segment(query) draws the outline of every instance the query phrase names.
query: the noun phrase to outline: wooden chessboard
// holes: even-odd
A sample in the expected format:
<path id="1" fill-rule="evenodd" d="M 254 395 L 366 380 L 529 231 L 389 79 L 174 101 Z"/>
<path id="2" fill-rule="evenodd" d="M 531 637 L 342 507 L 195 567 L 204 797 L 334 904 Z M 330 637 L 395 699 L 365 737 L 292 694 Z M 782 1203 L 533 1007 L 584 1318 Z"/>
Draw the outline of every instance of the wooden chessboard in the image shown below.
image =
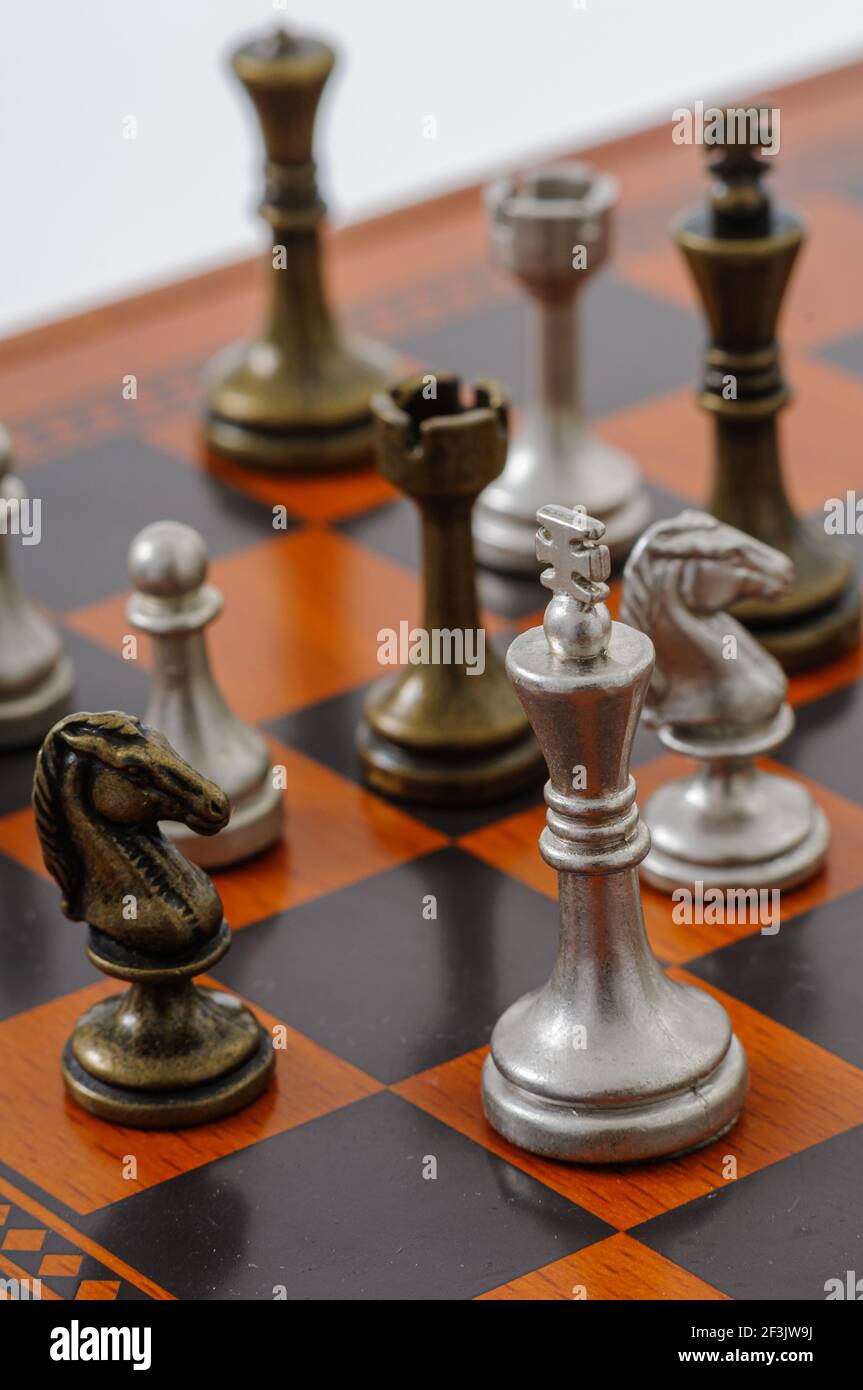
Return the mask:
<path id="1" fill-rule="evenodd" d="M 700 983 L 721 997 L 750 1056 L 753 1089 L 739 1126 L 708 1148 L 680 1160 L 627 1169 L 578 1168 L 539 1160 L 507 1146 L 482 1119 L 478 1075 L 492 1024 L 510 1001 L 547 978 L 556 945 L 555 881 L 536 851 L 544 810 L 537 796 L 477 811 L 395 806 L 360 786 L 352 733 L 366 685 L 378 676 L 376 632 L 420 615 L 414 513 L 374 472 L 324 479 L 263 476 L 207 459 L 199 442 L 200 370 L 215 348 L 255 328 L 263 309 L 260 266 L 247 263 L 0 344 L 0 414 L 13 433 L 18 470 L 43 504 L 43 542 L 15 553 L 25 587 L 57 620 L 78 669 L 78 708 L 144 710 L 148 659 L 123 660 L 126 547 L 145 522 L 171 516 L 203 531 L 227 610 L 212 632 L 213 664 L 236 711 L 265 730 L 289 778 L 285 845 L 217 880 L 236 939 L 216 975 L 289 1033 L 273 1090 L 246 1112 L 209 1127 L 173 1133 L 123 1131 L 86 1116 L 63 1097 L 58 1059 L 75 1018 L 112 986 L 85 962 L 85 930 L 61 917 L 58 892 L 43 870 L 29 805 L 33 752 L 4 755 L 0 788 L 0 1277 L 40 1277 L 46 1299 L 272 1299 L 281 1287 L 294 1299 L 573 1299 L 823 1299 L 825 1281 L 861 1266 L 855 1207 L 863 1164 L 863 931 L 863 715 L 859 653 L 791 683 L 798 725 L 779 762 L 805 780 L 833 825 L 829 866 L 814 884 L 784 896 L 781 932 L 772 938 L 753 926 L 674 926 L 668 899 L 645 889 L 645 913 L 654 948 L 675 978 Z M 623 182 L 615 258 L 584 297 L 586 400 L 604 435 L 641 461 L 658 516 L 705 499 L 711 428 L 693 401 L 703 326 L 666 224 L 678 209 L 705 196 L 701 151 L 674 146 L 667 126 L 590 153 Z M 863 67 L 769 94 L 782 110 L 782 147 L 773 181 L 777 197 L 803 207 L 812 231 L 789 295 L 783 328 L 787 373 L 798 397 L 781 424 L 790 487 L 801 511 L 821 515 L 825 499 L 859 485 L 863 382 L 863 148 Z M 409 363 L 497 376 L 522 398 L 522 307 L 514 287 L 488 267 L 481 201 L 475 188 L 333 236 L 329 263 L 336 298 L 354 328 L 397 345 Z M 545 601 L 538 581 L 482 577 L 486 626 L 500 645 L 537 620 Z M 640 801 L 676 768 L 651 735 L 639 734 L 634 763 Z M 273 504 L 288 508 L 288 531 L 273 530 Z M 137 376 L 137 400 L 123 399 L 125 375 Z M 437 920 L 423 918 L 425 895 L 437 898 Z"/>

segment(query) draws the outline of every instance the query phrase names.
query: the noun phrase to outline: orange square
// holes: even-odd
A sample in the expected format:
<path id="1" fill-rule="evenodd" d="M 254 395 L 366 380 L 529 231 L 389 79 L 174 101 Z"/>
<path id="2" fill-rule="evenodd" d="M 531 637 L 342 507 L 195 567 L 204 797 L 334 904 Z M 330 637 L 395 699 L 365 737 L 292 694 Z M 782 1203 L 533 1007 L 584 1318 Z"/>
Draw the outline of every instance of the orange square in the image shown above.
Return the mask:
<path id="1" fill-rule="evenodd" d="M 710 418 L 697 405 L 695 390 L 701 364 L 694 360 L 692 385 L 634 405 L 604 418 L 599 424 L 599 431 L 609 443 L 631 455 L 648 481 L 681 497 L 681 510 L 688 505 L 706 506 L 710 491 L 713 465 L 713 433 Z"/>
<path id="2" fill-rule="evenodd" d="M 74 1277 L 78 1275 L 83 1259 L 83 1255 L 67 1254 L 48 1254 L 43 1257 L 39 1269 L 39 1277 Z"/>
<path id="3" fill-rule="evenodd" d="M 0 1030 L 0 1159 L 82 1215 L 285 1131 L 382 1089 L 379 1083 L 288 1027 L 286 1048 L 276 1050 L 276 1078 L 261 1098 L 241 1112 L 211 1124 L 173 1131 L 139 1130 L 106 1123 L 87 1113 L 66 1096 L 59 1067 L 62 1049 L 79 1016 L 97 1001 L 118 991 L 116 982 L 103 981 L 1 1022 Z M 271 1029 L 278 1021 L 254 1005 L 254 1012 L 265 1028 Z M 136 1159 L 137 1177 L 124 1178 L 130 1157 Z"/>
<path id="4" fill-rule="evenodd" d="M 794 509 L 803 515 L 813 514 L 823 527 L 824 505 L 831 497 L 844 497 L 847 490 L 860 489 L 861 479 L 859 440 L 860 421 L 863 410 L 863 380 L 838 366 L 802 352 L 794 352 L 788 356 L 785 369 L 792 391 L 790 406 L 779 417 L 780 445 L 786 489 Z"/>
<path id="5" fill-rule="evenodd" d="M 45 1229 L 22 1229 L 10 1228 L 5 1235 L 2 1245 L 3 1251 L 35 1252 L 42 1248 L 46 1233 Z"/>
<path id="6" fill-rule="evenodd" d="M 704 988 L 722 1002 L 749 1057 L 751 1080 L 750 1094 L 735 1129 L 696 1153 L 647 1165 L 584 1166 L 544 1160 L 512 1146 L 491 1128 L 480 1109 L 480 1073 L 487 1049 L 481 1049 L 393 1086 L 395 1092 L 615 1227 L 625 1229 L 725 1185 L 732 1158 L 739 1178 L 863 1122 L 863 1072 L 735 999 L 674 968 L 671 977 Z"/>
<path id="7" fill-rule="evenodd" d="M 290 515 L 317 522 L 337 520 L 370 509 L 393 499 L 398 494 L 372 464 L 360 470 L 346 472 L 306 473 L 302 474 L 245 468 L 208 450 L 203 434 L 203 421 L 191 413 L 172 420 L 159 422 L 144 433 L 151 443 L 271 506 L 284 505 Z"/>
<path id="8" fill-rule="evenodd" d="M 620 1233 L 481 1295 L 477 1301 L 640 1300 L 650 1301 L 663 1300 L 701 1301 L 725 1300 L 728 1296 L 626 1234 Z"/>
<path id="9" fill-rule="evenodd" d="M 394 805 L 301 754 L 270 739 L 273 761 L 286 767 L 285 838 L 273 849 L 238 868 L 213 875 L 231 925 L 237 928 L 361 880 L 444 845 L 446 837 L 415 820 Z"/>
<path id="10" fill-rule="evenodd" d="M 225 613 L 207 630 L 214 673 L 229 703 L 242 718 L 258 723 L 340 693 L 380 675 L 377 634 L 381 628 L 397 629 L 400 620 L 419 621 L 420 585 L 417 575 L 334 532 L 309 528 L 215 559 L 210 577 L 225 595 Z M 68 615 L 67 624 L 119 656 L 124 636 L 130 632 L 123 595 L 116 595 Z M 138 660 L 149 669 L 149 643 L 139 638 Z"/>
<path id="11" fill-rule="evenodd" d="M 104 1301 L 115 1301 L 120 1288 L 120 1281 L 98 1280 L 83 1280 L 79 1285 L 75 1295 L 75 1300 Z"/>
<path id="12" fill-rule="evenodd" d="M 854 683 L 863 676 L 863 644 L 859 644 L 844 656 L 816 670 L 789 676 L 789 701 L 794 706 L 801 705 L 813 699 L 819 698 Z"/>

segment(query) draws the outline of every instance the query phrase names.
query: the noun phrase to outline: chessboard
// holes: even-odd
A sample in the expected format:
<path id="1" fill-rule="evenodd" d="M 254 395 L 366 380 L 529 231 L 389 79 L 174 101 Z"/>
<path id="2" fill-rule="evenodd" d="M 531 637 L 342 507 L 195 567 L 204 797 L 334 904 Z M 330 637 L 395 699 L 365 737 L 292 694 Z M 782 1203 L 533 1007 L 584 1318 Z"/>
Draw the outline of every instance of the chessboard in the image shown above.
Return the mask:
<path id="1" fill-rule="evenodd" d="M 261 728 L 287 777 L 285 842 L 253 861 L 215 876 L 235 942 L 213 974 L 285 1033 L 273 1087 L 248 1109 L 220 1122 L 170 1133 L 117 1128 L 86 1114 L 65 1097 L 59 1067 L 64 1042 L 81 1011 L 116 988 L 86 962 L 84 928 L 63 918 L 57 889 L 44 870 L 30 805 L 34 751 L 4 753 L 0 778 L 0 1279 L 39 1279 L 46 1300 L 368 1299 L 824 1300 L 826 1282 L 860 1268 L 859 1189 L 863 1158 L 863 932 L 863 706 L 860 651 L 790 682 L 797 728 L 777 760 L 805 782 L 833 825 L 828 866 L 813 883 L 784 895 L 778 936 L 751 925 L 675 925 L 669 898 L 644 888 L 645 917 L 654 950 L 675 979 L 698 983 L 721 999 L 751 1060 L 751 1094 L 735 1129 L 686 1158 L 631 1167 L 582 1167 L 547 1161 L 510 1147 L 483 1120 L 478 1080 L 492 1025 L 507 1005 L 548 977 L 558 937 L 555 880 L 536 850 L 544 813 L 540 790 L 482 809 L 394 804 L 361 785 L 353 735 L 366 687 L 379 676 L 377 632 L 420 617 L 416 513 L 374 470 L 322 477 L 257 473 L 208 456 L 201 441 L 201 369 L 219 346 L 256 328 L 264 307 L 261 265 L 252 261 L 37 330 L 0 345 L 0 415 L 12 433 L 17 471 L 44 506 L 41 545 L 16 545 L 15 562 L 26 591 L 58 623 L 78 674 L 75 708 L 144 713 L 149 653 L 125 660 L 126 549 L 141 526 L 166 517 L 193 524 L 205 537 L 226 611 L 210 632 L 214 669 L 237 714 Z M 710 472 L 710 423 L 694 400 L 704 330 L 684 266 L 666 230 L 675 212 L 704 198 L 703 152 L 673 145 L 668 124 L 586 153 L 622 182 L 617 241 L 610 263 L 585 294 L 583 330 L 586 405 L 602 434 L 640 462 L 657 518 L 706 501 Z M 799 511 L 816 516 L 860 483 L 859 439 L 863 408 L 863 147 L 863 66 L 822 76 L 758 99 L 782 109 L 782 150 L 771 178 L 777 196 L 804 211 L 810 232 L 780 325 L 794 401 L 780 424 L 790 488 Z M 480 191 L 475 187 L 329 235 L 326 251 L 334 297 L 349 325 L 398 349 L 406 365 L 498 378 L 523 399 L 522 297 L 489 263 Z M 500 648 L 540 618 L 547 597 L 536 579 L 480 576 L 485 628 Z M 651 733 L 639 733 L 633 761 L 640 802 L 678 766 Z"/>

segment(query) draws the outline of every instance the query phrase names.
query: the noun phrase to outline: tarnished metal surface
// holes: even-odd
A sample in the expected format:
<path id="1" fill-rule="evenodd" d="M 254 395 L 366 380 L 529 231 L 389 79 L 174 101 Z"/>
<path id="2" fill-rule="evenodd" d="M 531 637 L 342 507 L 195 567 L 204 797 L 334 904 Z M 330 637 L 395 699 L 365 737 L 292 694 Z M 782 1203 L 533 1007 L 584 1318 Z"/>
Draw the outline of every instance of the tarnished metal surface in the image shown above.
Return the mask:
<path id="1" fill-rule="evenodd" d="M 278 32 L 247 44 L 234 53 L 233 68 L 254 103 L 266 147 L 266 186 L 260 210 L 271 231 L 271 246 L 267 253 L 270 305 L 266 323 L 258 339 L 227 348 L 209 367 L 207 437 L 213 448 L 240 463 L 262 468 L 322 470 L 370 462 L 372 443 L 370 396 L 394 374 L 396 359 L 385 347 L 345 339 L 330 309 L 321 264 L 320 226 L 326 211 L 317 190 L 312 142 L 317 103 L 335 62 L 334 50 L 319 40 Z"/>
<path id="2" fill-rule="evenodd" d="M 230 935 L 214 885 L 159 832 L 159 821 L 181 821 L 202 834 L 217 834 L 227 822 L 230 804 L 222 791 L 182 761 L 162 736 L 127 715 L 115 712 L 68 715 L 50 731 L 39 753 L 33 795 L 37 828 L 46 866 L 61 888 L 65 915 L 90 924 L 89 957 L 99 970 L 130 983 L 127 992 L 97 1003 L 80 1018 L 63 1054 L 63 1078 L 74 1100 L 100 1117 L 139 1127 L 169 1127 L 214 1119 L 246 1105 L 264 1090 L 274 1064 L 273 1042 L 238 998 L 193 985 L 192 978 L 210 968 L 229 948 Z"/>

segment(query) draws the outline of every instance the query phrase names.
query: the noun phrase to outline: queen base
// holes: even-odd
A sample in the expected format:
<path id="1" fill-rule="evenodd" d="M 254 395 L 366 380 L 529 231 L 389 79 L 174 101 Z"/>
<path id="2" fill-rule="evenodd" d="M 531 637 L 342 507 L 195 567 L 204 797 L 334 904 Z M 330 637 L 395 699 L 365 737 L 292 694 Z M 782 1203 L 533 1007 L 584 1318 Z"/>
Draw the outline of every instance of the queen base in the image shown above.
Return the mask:
<path id="1" fill-rule="evenodd" d="M 233 807 L 229 824 L 214 837 L 202 837 L 179 822 L 162 822 L 160 828 L 189 860 L 207 870 L 237 864 L 258 854 L 269 848 L 281 838 L 283 819 L 283 793 L 268 776 L 255 793 Z"/>
<path id="2" fill-rule="evenodd" d="M 702 1147 L 731 1129 L 740 1112 L 748 1090 L 748 1071 L 745 1052 L 733 1034 L 727 1051 L 713 1072 L 690 1088 L 633 1105 L 580 1104 L 549 1099 L 518 1087 L 505 1078 L 489 1054 L 482 1071 L 482 1104 L 487 1119 L 497 1131 L 516 1146 L 545 1158 L 590 1164 L 636 1162 L 678 1155 Z"/>
<path id="3" fill-rule="evenodd" d="M 540 790 L 545 774 L 545 763 L 532 731 L 509 744 L 471 756 L 440 755 L 431 750 L 423 754 L 382 738 L 364 718 L 357 728 L 357 743 L 364 779 L 374 789 L 395 798 L 433 803 L 482 803 L 501 798 L 532 786 Z"/>
<path id="4" fill-rule="evenodd" d="M 317 376 L 298 385 L 274 344 L 263 341 L 229 347 L 211 366 L 209 375 L 212 382 L 206 426 L 206 440 L 215 451 L 242 465 L 276 471 L 328 471 L 369 465 L 374 455 L 370 399 L 395 372 L 399 358 L 381 346 L 354 341 L 323 356 L 317 364 Z"/>

